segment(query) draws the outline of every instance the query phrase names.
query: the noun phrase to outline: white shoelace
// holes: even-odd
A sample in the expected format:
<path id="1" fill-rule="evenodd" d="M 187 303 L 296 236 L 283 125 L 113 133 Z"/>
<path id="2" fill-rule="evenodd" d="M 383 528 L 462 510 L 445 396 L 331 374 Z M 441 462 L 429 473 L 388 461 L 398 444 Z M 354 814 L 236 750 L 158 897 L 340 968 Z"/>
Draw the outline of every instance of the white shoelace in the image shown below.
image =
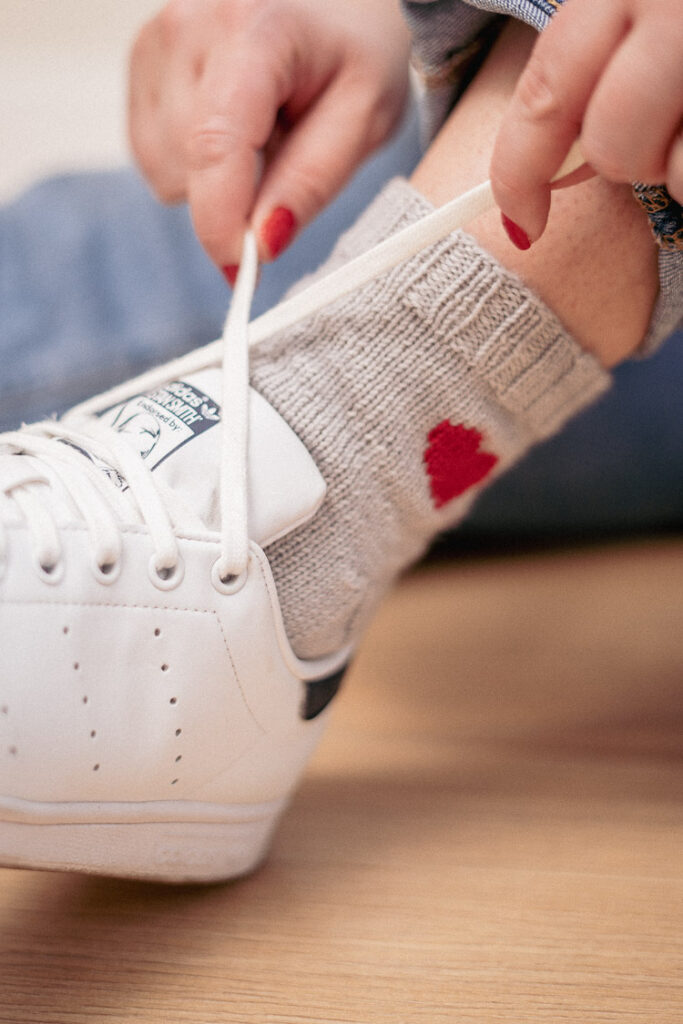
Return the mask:
<path id="1" fill-rule="evenodd" d="M 2 515 L 3 504 L 13 501 L 30 527 L 36 564 L 47 579 L 55 573 L 62 555 L 58 526 L 40 492 L 56 476 L 89 530 L 95 569 L 104 583 L 113 577 L 122 550 L 118 520 L 130 518 L 131 504 L 77 448 L 91 453 L 122 475 L 128 486 L 128 493 L 147 528 L 154 549 L 150 565 L 159 585 L 172 585 L 178 576 L 179 554 L 176 531 L 182 527 L 202 528 L 190 510 L 169 487 L 156 478 L 135 450 L 114 430 L 101 423 L 93 414 L 130 396 L 130 381 L 75 408 L 59 421 L 49 421 L 0 436 L 0 454 L 23 455 L 22 460 L 4 458 L 0 464 L 0 569 L 4 560 L 8 538 Z M 490 182 L 485 182 L 392 236 L 251 322 L 249 316 L 258 268 L 256 243 L 252 232 L 246 234 L 234 294 L 221 339 L 134 380 L 137 394 L 222 362 L 222 409 L 220 475 L 221 552 L 213 579 L 229 587 L 246 576 L 249 554 L 247 499 L 247 441 L 249 378 L 249 347 L 289 327 L 323 307 L 357 289 L 476 218 L 494 205 Z M 563 176 L 584 162 L 575 146 L 556 177 Z"/>

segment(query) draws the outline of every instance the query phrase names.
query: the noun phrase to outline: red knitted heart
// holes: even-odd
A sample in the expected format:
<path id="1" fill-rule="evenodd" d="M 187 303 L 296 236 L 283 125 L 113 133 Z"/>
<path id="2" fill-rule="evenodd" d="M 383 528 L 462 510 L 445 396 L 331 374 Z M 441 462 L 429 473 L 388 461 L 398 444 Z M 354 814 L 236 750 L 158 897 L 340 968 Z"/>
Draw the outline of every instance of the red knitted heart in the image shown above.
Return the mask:
<path id="1" fill-rule="evenodd" d="M 429 443 L 424 453 L 424 460 L 430 480 L 430 489 L 434 506 L 438 509 L 486 477 L 498 461 L 498 456 L 478 449 L 483 439 L 481 433 L 475 429 L 466 427 L 462 424 L 454 425 L 448 420 L 443 420 L 428 433 Z"/>

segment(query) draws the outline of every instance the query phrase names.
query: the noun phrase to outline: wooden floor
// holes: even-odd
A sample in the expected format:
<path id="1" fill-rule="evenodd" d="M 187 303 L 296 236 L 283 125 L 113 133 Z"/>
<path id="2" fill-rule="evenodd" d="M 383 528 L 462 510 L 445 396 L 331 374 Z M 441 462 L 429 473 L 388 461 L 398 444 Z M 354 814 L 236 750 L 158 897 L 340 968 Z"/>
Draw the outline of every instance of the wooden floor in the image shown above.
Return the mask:
<path id="1" fill-rule="evenodd" d="M 268 864 L 250 879 L 211 889 L 171 889 L 73 876 L 0 871 L 0 1021 L 4 1024 L 222 1022 L 376 1024 L 680 1024 L 683 1019 L 683 541 L 671 541 L 431 566 L 406 579 L 378 616 L 337 707 L 331 729 L 285 821 Z"/>

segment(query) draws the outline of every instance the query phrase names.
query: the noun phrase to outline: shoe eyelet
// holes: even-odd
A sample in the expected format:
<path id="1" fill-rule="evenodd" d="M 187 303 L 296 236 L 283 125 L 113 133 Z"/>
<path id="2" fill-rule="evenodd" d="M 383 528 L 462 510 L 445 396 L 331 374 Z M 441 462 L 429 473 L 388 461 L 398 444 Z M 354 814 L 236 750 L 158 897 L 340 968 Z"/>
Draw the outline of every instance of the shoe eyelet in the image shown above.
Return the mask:
<path id="1" fill-rule="evenodd" d="M 121 564 L 120 559 L 109 563 L 101 564 L 95 561 L 92 566 L 93 575 L 98 583 L 107 586 L 112 584 L 119 578 L 121 571 Z"/>
<path id="2" fill-rule="evenodd" d="M 240 591 L 246 583 L 249 572 L 249 563 L 241 574 L 231 576 L 226 579 L 221 578 L 219 571 L 220 558 L 213 563 L 211 571 L 211 579 L 213 587 L 220 593 L 226 595 L 233 595 Z"/>
<path id="3" fill-rule="evenodd" d="M 158 567 L 156 554 L 152 554 L 148 564 L 148 572 L 151 581 L 156 588 L 163 591 L 170 591 L 178 586 L 183 581 L 185 568 L 183 560 L 179 557 L 174 567 L 162 568 Z"/>
<path id="4" fill-rule="evenodd" d="M 64 563 L 61 558 L 51 565 L 43 564 L 36 559 L 35 567 L 38 575 L 42 582 L 51 585 L 56 585 L 60 583 L 64 577 Z"/>

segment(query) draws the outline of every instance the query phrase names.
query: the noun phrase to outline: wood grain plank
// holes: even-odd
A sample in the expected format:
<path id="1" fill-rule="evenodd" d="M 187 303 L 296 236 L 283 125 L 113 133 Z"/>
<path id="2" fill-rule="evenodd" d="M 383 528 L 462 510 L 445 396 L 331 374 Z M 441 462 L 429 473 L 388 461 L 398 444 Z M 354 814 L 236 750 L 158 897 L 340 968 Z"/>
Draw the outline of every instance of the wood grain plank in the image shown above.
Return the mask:
<path id="1" fill-rule="evenodd" d="M 466 561 L 426 567 L 404 580 L 381 610 L 352 670 L 329 732 L 283 825 L 270 860 L 255 876 L 226 886 L 175 889 L 73 876 L 0 870 L 0 1021 L 4 1024 L 108 1024 L 113 1022 L 235 1024 L 676 1024 L 683 1020 L 683 541 L 672 540 L 539 555 Z"/>

